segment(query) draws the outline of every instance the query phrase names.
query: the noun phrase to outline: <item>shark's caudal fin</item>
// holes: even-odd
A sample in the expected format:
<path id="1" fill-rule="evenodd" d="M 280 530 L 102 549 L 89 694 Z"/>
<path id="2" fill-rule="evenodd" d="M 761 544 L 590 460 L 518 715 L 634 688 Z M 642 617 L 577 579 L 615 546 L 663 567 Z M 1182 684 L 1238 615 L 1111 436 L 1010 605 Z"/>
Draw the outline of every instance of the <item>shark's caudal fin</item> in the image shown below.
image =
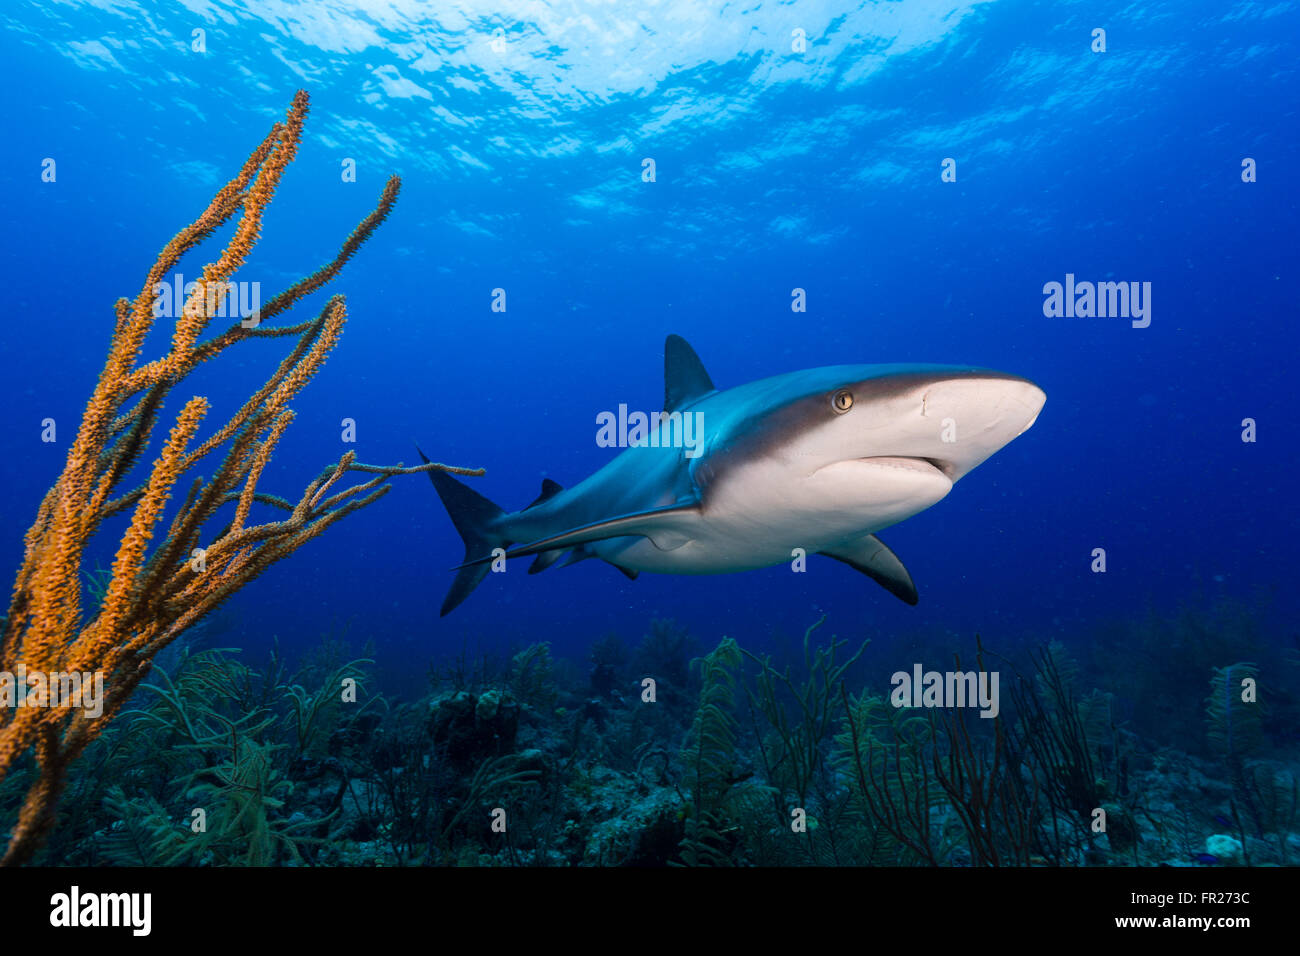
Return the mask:
<path id="1" fill-rule="evenodd" d="M 492 529 L 493 523 L 505 513 L 501 508 L 445 472 L 432 470 L 428 474 L 456 529 L 464 541 L 466 562 L 489 556 L 494 548 L 507 546 L 511 543 Z M 440 616 L 444 616 L 464 601 L 490 570 L 490 562 L 467 564 L 459 570 L 441 606 Z M 431 460 L 417 447 L 418 451 L 425 464 Z"/>

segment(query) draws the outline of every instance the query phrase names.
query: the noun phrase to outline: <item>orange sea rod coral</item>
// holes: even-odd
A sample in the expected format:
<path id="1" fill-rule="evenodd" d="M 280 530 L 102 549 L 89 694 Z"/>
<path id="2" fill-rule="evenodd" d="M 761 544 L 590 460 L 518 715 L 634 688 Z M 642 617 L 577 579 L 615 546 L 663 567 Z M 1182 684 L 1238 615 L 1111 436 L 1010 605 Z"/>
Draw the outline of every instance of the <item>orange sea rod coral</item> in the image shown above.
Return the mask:
<path id="1" fill-rule="evenodd" d="M 316 317 L 296 325 L 273 327 L 266 323 L 332 279 L 392 210 L 401 183 L 390 178 L 374 211 L 351 233 L 334 260 L 265 303 L 256 322 L 245 321 L 201 341 L 233 273 L 244 263 L 260 233 L 263 213 L 298 146 L 309 100 L 300 90 L 291 108 L 202 214 L 165 245 L 135 301 L 119 300 L 108 358 L 85 412 L 62 473 L 45 496 L 25 540 L 25 553 L 0 639 L 0 672 L 36 674 L 99 673 L 105 681 L 101 713 L 63 706 L 0 707 L 0 780 L 31 750 L 37 766 L 2 863 L 26 863 L 51 829 L 68 766 L 102 730 L 145 677 L 156 653 L 253 578 L 349 513 L 387 493 L 389 476 L 433 469 L 478 475 L 478 471 L 436 464 L 412 468 L 362 465 L 349 452 L 309 483 L 296 504 L 256 490 L 272 451 L 294 415 L 287 405 L 318 371 L 339 339 L 346 317 L 343 296 L 334 296 Z M 195 367 L 245 339 L 295 337 L 297 342 L 272 375 L 224 425 L 198 441 L 209 406 L 200 396 L 185 402 L 142 483 L 122 487 L 144 454 L 166 397 Z M 238 214 L 232 238 L 218 259 L 205 267 L 176 322 L 168 354 L 144 363 L 139 355 L 154 321 L 155 288 L 190 250 Z M 87 620 L 80 601 L 86 545 L 107 516 L 129 512 L 131 521 L 119 544 L 101 606 Z M 211 478 L 194 477 L 165 534 L 158 534 L 165 507 L 178 483 L 207 458 L 214 469 Z M 248 526 L 254 502 L 286 511 L 284 520 Z M 373 476 L 337 491 L 336 486 L 348 471 Z"/>

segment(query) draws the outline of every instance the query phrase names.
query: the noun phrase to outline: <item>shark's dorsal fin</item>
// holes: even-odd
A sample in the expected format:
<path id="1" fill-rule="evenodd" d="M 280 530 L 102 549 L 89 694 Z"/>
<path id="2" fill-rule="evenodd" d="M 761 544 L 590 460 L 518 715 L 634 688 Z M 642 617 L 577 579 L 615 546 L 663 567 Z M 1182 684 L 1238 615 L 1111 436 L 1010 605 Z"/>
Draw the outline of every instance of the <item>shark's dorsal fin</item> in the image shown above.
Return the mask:
<path id="1" fill-rule="evenodd" d="M 665 389 L 664 412 L 672 412 L 716 390 L 710 377 L 694 349 L 680 336 L 672 334 L 667 337 L 665 344 Z"/>
<path id="2" fill-rule="evenodd" d="M 563 490 L 563 486 L 549 478 L 543 478 L 541 491 L 538 497 L 523 510 L 528 510 L 550 499 Z"/>
<path id="3" fill-rule="evenodd" d="M 876 535 L 867 535 L 843 546 L 830 550 L 824 550 L 820 553 L 845 563 L 870 577 L 904 602 L 914 606 L 918 603 L 918 595 L 911 576 L 899 558 Z"/>

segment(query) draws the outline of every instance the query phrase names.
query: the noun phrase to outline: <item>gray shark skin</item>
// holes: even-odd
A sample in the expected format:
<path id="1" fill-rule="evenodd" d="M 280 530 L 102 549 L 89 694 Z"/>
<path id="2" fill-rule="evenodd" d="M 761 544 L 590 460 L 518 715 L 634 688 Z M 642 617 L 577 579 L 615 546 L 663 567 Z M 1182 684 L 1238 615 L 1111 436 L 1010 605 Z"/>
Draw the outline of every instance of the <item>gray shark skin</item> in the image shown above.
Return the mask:
<path id="1" fill-rule="evenodd" d="M 954 483 L 1034 424 L 1046 400 L 1043 390 L 1024 378 L 991 370 L 943 365 L 848 365 L 817 368 L 770 377 L 725 390 L 716 389 L 694 350 L 675 334 L 665 344 L 665 412 L 697 415 L 702 426 L 695 449 L 684 447 L 671 417 L 652 429 L 650 441 L 626 449 L 599 471 L 567 490 L 547 478 L 539 498 L 523 510 L 507 513 L 447 473 L 428 473 L 466 546 L 466 557 L 440 610 L 444 616 L 461 603 L 488 572 L 494 549 L 503 548 L 507 559 L 536 555 L 530 574 L 597 556 L 634 578 L 639 571 L 673 574 L 717 574 L 749 570 L 790 561 L 798 554 L 823 554 L 854 567 L 909 604 L 917 603 L 917 591 L 904 565 L 874 534 L 935 504 L 946 496 Z"/>

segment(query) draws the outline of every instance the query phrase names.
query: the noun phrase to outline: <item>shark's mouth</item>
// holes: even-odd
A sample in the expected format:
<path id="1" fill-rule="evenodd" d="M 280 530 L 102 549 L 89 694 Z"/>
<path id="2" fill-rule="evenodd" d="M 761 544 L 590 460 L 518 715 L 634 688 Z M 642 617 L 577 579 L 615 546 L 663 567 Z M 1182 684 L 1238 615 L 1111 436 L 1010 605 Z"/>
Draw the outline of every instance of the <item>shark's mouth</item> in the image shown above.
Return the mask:
<path id="1" fill-rule="evenodd" d="M 937 472 L 950 481 L 956 469 L 953 463 L 940 459 L 916 457 L 878 456 L 857 459 L 866 463 L 878 466 L 896 468 L 913 471 L 924 474 L 930 474 Z"/>

